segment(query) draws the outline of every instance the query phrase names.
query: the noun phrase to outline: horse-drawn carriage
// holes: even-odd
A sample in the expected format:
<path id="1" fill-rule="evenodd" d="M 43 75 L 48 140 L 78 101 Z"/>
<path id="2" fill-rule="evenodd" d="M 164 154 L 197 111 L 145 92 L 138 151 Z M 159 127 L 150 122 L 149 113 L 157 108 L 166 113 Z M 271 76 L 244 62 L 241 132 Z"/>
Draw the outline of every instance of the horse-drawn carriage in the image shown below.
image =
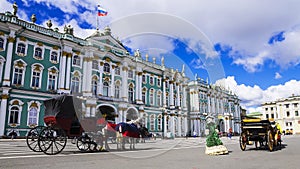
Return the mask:
<path id="1" fill-rule="evenodd" d="M 28 147 L 32 150 L 37 152 L 41 151 L 48 155 L 52 155 L 60 153 L 65 147 L 68 139 L 69 138 L 73 139 L 72 143 L 76 143 L 78 149 L 82 151 L 92 151 L 97 149 L 99 142 L 101 147 L 103 146 L 103 142 L 105 142 L 106 148 L 108 147 L 107 143 L 107 139 L 110 137 L 109 133 L 119 134 L 119 132 L 125 136 L 129 136 L 140 137 L 140 135 L 144 135 L 146 128 L 136 128 L 133 135 L 132 125 L 126 123 L 114 124 L 107 122 L 103 116 L 100 124 L 98 119 L 95 117 L 85 117 L 82 112 L 83 108 L 83 104 L 82 99 L 77 98 L 72 96 L 63 95 L 61 96 L 44 101 L 45 109 L 44 120 L 45 126 L 38 126 L 30 130 L 27 135 L 26 140 Z"/>
<path id="2" fill-rule="evenodd" d="M 247 118 L 242 120 L 241 125 L 241 135 L 239 140 L 240 144 L 240 148 L 244 151 L 246 149 L 246 145 L 250 145 L 254 143 L 256 148 L 267 146 L 267 148 L 271 151 L 273 151 L 275 147 L 276 148 L 281 148 L 281 141 L 282 143 L 281 137 L 280 130 L 272 125 L 276 123 L 271 122 L 268 120 L 264 120 L 253 118 Z"/>

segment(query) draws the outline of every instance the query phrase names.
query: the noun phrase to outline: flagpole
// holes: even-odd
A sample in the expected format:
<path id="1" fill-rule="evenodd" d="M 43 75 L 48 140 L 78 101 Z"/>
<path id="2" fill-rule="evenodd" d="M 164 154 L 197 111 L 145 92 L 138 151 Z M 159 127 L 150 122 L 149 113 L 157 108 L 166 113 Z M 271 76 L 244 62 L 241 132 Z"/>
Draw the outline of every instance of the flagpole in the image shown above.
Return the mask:
<path id="1" fill-rule="evenodd" d="M 97 16 L 96 25 L 97 23 L 96 27 L 97 31 L 99 30 L 99 21 L 98 10 L 99 4 L 97 7 L 97 13 L 96 18 Z"/>

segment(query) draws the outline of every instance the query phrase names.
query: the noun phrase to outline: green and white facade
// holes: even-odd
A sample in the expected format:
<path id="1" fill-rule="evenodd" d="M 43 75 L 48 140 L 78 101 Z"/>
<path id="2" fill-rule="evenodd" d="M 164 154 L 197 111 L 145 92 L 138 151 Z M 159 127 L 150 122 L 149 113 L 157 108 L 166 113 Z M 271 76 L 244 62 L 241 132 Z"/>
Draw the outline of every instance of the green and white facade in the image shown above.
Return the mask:
<path id="1" fill-rule="evenodd" d="M 1 95 L 0 116 L 0 136 L 8 136 L 13 133 L 19 136 L 25 136 L 29 129 L 37 125 L 43 125 L 44 108 L 43 101 L 60 94 L 80 94 L 85 100 L 84 117 L 97 117 L 101 114 L 105 114 L 107 119 L 116 122 L 127 121 L 141 117 L 145 126 L 152 132 L 167 137 L 184 136 L 195 128 L 196 124 L 194 120 L 194 106 L 201 106 L 198 102 L 194 102 L 190 92 L 195 89 L 193 85 L 185 75 L 184 70 L 180 71 L 165 67 L 163 57 L 159 62 L 154 58 L 150 60 L 148 56 L 142 58 L 140 52 L 136 51 L 133 56 L 129 54 L 120 41 L 114 38 L 109 27 L 101 31 L 97 30 L 85 39 L 74 37 L 72 26 L 66 26 L 63 33 L 51 28 L 51 21 L 47 23 L 48 28 L 35 24 L 35 16 L 31 18 L 31 23 L 16 17 L 16 9 L 13 14 L 9 12 L 0 13 L 0 91 Z M 204 90 L 208 93 L 212 90 Z"/>

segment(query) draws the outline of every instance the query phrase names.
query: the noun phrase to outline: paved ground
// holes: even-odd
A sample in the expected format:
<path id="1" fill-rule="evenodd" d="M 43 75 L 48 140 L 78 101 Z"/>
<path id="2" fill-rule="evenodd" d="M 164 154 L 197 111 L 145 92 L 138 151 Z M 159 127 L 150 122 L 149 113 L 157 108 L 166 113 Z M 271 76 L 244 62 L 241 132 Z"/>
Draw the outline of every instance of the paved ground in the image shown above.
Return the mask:
<path id="1" fill-rule="evenodd" d="M 0 140 L 0 168 L 29 168 L 33 169 L 42 168 L 83 168 L 87 169 L 91 168 L 124 169 L 128 168 L 132 169 L 136 168 L 149 169 L 161 168 L 166 169 L 194 169 L 217 168 L 232 169 L 249 168 L 247 169 L 257 168 L 272 169 L 276 168 L 299 169 L 298 161 L 300 156 L 298 152 L 300 151 L 299 141 L 300 136 L 284 136 L 284 146 L 282 150 L 271 152 L 264 150 L 255 150 L 253 145 L 248 147 L 246 151 L 241 151 L 238 142 L 238 137 L 235 137 L 231 140 L 225 137 L 221 138 L 224 144 L 229 149 L 229 154 L 221 156 L 208 156 L 204 154 L 205 150 L 205 138 L 197 138 L 166 140 L 150 140 L 142 144 L 137 144 L 137 150 L 133 151 L 117 151 L 93 153 L 81 153 L 77 150 L 76 146 L 68 143 L 66 148 L 61 154 L 53 156 L 49 156 L 42 153 L 31 152 L 26 145 L 25 140 Z"/>

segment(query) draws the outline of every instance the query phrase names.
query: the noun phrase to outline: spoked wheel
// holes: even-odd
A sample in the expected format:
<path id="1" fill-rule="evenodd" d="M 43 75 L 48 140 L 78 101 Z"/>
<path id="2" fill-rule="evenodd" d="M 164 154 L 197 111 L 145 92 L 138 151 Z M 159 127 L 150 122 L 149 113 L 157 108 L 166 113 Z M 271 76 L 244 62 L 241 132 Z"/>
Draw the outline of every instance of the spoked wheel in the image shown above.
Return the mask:
<path id="1" fill-rule="evenodd" d="M 267 142 L 268 140 L 268 145 L 269 151 L 273 151 L 274 145 L 274 141 L 273 136 L 271 131 L 269 130 L 267 134 L 267 140 L 268 138 Z"/>
<path id="2" fill-rule="evenodd" d="M 85 135 L 81 136 L 77 139 L 77 140 L 76 144 L 78 149 L 81 151 L 88 151 L 90 146 L 91 138 L 89 136 Z"/>
<path id="3" fill-rule="evenodd" d="M 241 133 L 243 134 L 241 135 L 239 140 L 240 144 L 240 147 L 242 151 L 245 151 L 247 142 L 247 138 L 245 133 Z"/>
<path id="4" fill-rule="evenodd" d="M 59 128 L 57 128 L 45 127 L 41 132 L 39 136 L 38 143 L 40 150 L 46 154 L 50 155 L 54 155 L 59 153 L 64 149 L 66 145 L 67 139 L 66 135 L 63 129 Z"/>
<path id="5" fill-rule="evenodd" d="M 31 129 L 27 134 L 26 137 L 26 141 L 27 145 L 31 150 L 35 152 L 39 152 L 41 151 L 38 145 L 38 138 L 40 133 L 43 128 L 46 128 L 43 126 L 36 126 L 36 127 Z"/>

